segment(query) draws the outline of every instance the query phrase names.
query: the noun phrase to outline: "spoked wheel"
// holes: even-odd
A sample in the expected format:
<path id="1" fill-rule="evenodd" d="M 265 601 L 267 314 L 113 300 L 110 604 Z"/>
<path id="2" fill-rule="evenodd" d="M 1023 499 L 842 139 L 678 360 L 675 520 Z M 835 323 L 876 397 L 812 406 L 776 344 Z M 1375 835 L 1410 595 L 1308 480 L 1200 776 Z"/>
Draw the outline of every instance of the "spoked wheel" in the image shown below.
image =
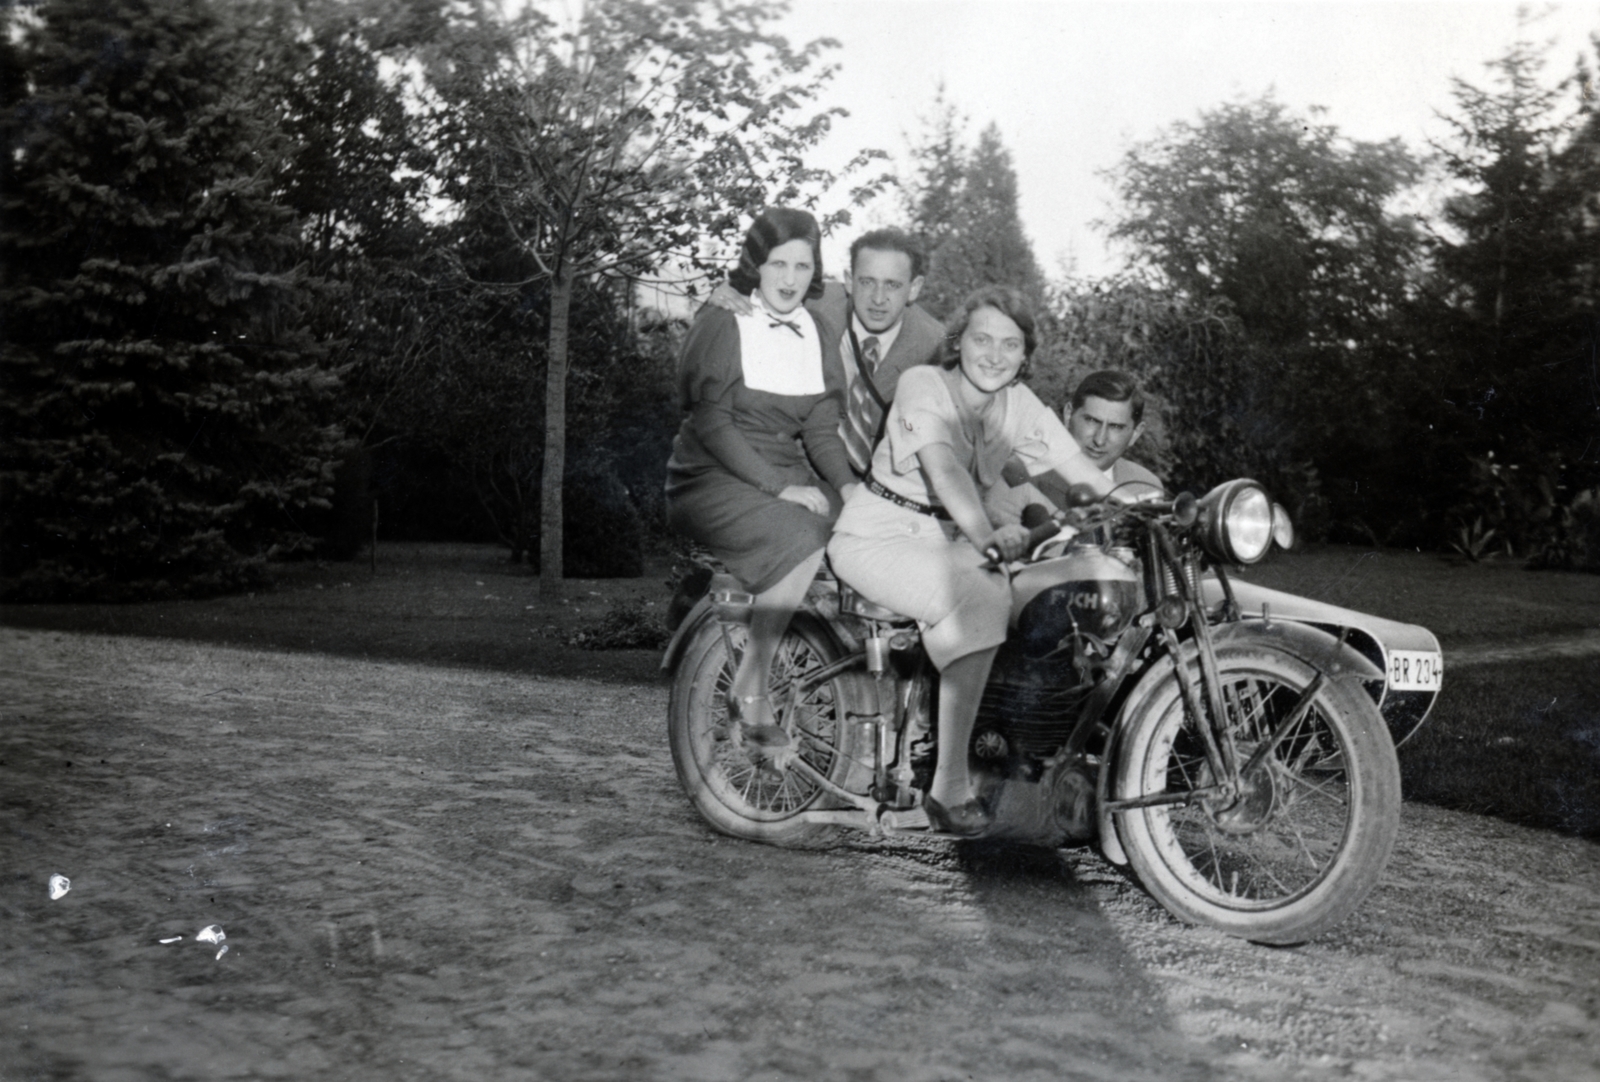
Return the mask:
<path id="1" fill-rule="evenodd" d="M 831 828 L 800 820 L 801 811 L 832 806 L 835 801 L 821 784 L 788 762 L 779 772 L 753 761 L 727 711 L 726 696 L 738 658 L 730 658 L 718 622 L 708 619 L 684 652 L 674 677 L 669 708 L 669 741 L 680 782 L 703 817 L 718 830 L 734 836 L 781 845 L 815 844 L 831 834 Z M 839 655 L 829 637 L 804 615 L 797 616 L 780 645 L 769 680 L 780 723 L 790 732 L 792 754 L 820 775 L 843 787 L 860 774 L 851 727 L 846 721 L 844 676 L 816 682 L 807 678 Z M 744 650 L 744 627 L 729 629 L 735 652 Z"/>
<path id="2" fill-rule="evenodd" d="M 1226 798 L 1203 797 L 1119 813 L 1119 837 L 1142 884 L 1177 917 L 1259 942 L 1292 943 L 1307 940 L 1345 919 L 1376 885 L 1390 856 L 1398 828 L 1401 780 L 1388 728 L 1367 695 L 1348 683 L 1327 680 L 1297 721 L 1291 716 L 1315 672 L 1294 657 L 1257 648 L 1223 645 L 1216 648 L 1227 721 L 1241 765 L 1274 735 L 1277 743 L 1240 780 L 1238 792 Z M 1215 784 L 1200 732 L 1185 710 L 1174 676 L 1170 675 L 1141 703 L 1129 704 L 1141 715 L 1124 741 L 1117 763 L 1116 792 L 1120 799 L 1207 789 Z"/>

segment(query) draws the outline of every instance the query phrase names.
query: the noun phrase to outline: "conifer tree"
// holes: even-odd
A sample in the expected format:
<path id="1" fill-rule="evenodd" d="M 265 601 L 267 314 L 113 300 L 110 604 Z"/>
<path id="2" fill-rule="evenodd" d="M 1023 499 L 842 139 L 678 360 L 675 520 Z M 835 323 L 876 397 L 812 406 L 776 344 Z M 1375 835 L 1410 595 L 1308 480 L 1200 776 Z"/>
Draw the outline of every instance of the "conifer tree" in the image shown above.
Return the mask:
<path id="1" fill-rule="evenodd" d="M 1462 183 L 1462 192 L 1446 204 L 1442 216 L 1450 231 L 1435 237 L 1434 340 L 1443 351 L 1450 376 L 1444 391 L 1468 452 L 1499 452 L 1502 459 L 1525 465 L 1554 455 L 1573 471 L 1572 483 L 1585 488 L 1600 480 L 1594 450 L 1600 443 L 1600 388 L 1594 367 L 1600 304 L 1593 285 L 1600 243 L 1600 131 L 1594 119 L 1593 90 L 1586 67 L 1552 87 L 1541 82 L 1545 48 L 1520 39 L 1490 65 L 1491 85 L 1485 88 L 1457 79 L 1453 86 L 1452 138 L 1437 147 L 1450 174 Z M 1576 108 L 1566 105 L 1576 83 Z"/>
<path id="2" fill-rule="evenodd" d="M 0 548 L 5 592 L 12 597 L 129 597 L 232 588 L 254 580 L 265 558 L 309 543 L 301 524 L 307 509 L 325 503 L 342 437 L 327 415 L 336 378 L 319 365 L 319 348 L 303 328 L 303 310 L 311 283 L 298 267 L 300 241 L 294 216 L 269 199 L 270 143 L 235 90 L 239 70 L 223 30 L 205 0 L 45 0 L 32 15 L 11 7 L 5 17 L 27 85 L 7 97 L 3 123 L 8 174 L 0 205 L 0 305 L 6 319 L 0 353 L 0 512 L 7 522 Z"/>
<path id="3" fill-rule="evenodd" d="M 920 174 L 911 182 L 911 222 L 929 254 L 929 269 L 919 302 L 939 317 L 948 316 L 975 287 L 992 284 L 1012 285 L 1037 299 L 1042 297 L 1044 279 L 1019 219 L 1017 173 L 996 125 L 992 123 L 981 132 L 976 146 L 969 151 L 961 141 L 962 120 L 952 106 L 943 106 L 941 91 L 940 110 L 931 122 L 925 143 L 912 151 Z"/>

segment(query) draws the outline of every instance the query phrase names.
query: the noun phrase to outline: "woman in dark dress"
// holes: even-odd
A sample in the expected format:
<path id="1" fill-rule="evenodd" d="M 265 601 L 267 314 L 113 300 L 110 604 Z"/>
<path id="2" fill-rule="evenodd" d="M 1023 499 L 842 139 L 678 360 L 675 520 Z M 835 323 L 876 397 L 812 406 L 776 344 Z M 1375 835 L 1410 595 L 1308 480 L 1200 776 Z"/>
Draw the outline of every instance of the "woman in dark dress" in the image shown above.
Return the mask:
<path id="1" fill-rule="evenodd" d="M 827 341 L 802 302 L 822 293 L 820 234 L 815 218 L 803 211 L 774 207 L 764 212 L 749 229 L 731 286 L 751 295 L 752 313 L 742 317 L 712 306 L 700 312 L 685 343 L 679 366 L 679 399 L 687 415 L 672 448 L 666 490 L 671 528 L 707 546 L 755 599 L 747 646 L 729 689 L 729 715 L 745 722 L 745 740 L 758 749 L 777 750 L 790 742 L 777 724 L 768 694 L 768 673 L 784 631 L 816 573 L 844 494 L 855 485 L 838 427 L 845 380 L 836 342 Z"/>

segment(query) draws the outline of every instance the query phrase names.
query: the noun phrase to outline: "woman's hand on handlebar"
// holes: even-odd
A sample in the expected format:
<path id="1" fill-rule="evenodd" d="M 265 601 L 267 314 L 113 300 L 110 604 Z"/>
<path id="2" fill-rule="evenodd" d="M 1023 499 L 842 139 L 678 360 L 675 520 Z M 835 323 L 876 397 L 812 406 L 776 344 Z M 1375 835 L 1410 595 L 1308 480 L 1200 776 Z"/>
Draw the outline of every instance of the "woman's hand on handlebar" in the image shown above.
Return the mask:
<path id="1" fill-rule="evenodd" d="M 1020 525 L 1010 524 L 996 529 L 978 548 L 993 560 L 997 553 L 1002 561 L 1016 560 L 1026 554 L 1029 538 L 1029 531 Z"/>
<path id="2" fill-rule="evenodd" d="M 779 499 L 798 504 L 820 516 L 827 517 L 829 510 L 829 502 L 826 495 L 816 486 L 789 485 L 778 494 Z"/>

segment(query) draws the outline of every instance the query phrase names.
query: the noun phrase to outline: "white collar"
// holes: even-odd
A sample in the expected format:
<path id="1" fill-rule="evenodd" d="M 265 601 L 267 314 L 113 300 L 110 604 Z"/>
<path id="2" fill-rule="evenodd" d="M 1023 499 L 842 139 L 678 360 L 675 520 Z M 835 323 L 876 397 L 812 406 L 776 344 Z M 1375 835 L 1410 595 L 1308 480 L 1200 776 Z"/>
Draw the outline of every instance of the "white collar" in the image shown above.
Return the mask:
<path id="1" fill-rule="evenodd" d="M 821 347 L 817 327 L 809 312 L 801 306 L 786 315 L 775 314 L 757 294 L 752 297 L 752 311 L 747 315 L 735 317 L 740 333 L 740 361 L 744 383 L 748 389 L 783 395 L 819 395 L 826 392 Z"/>
<path id="2" fill-rule="evenodd" d="M 850 323 L 857 336 L 857 341 L 864 344 L 867 337 L 876 337 L 879 345 L 878 355 L 881 362 L 887 356 L 904 324 L 904 315 L 889 328 L 882 332 L 870 332 L 851 308 Z"/>
<path id="3" fill-rule="evenodd" d="M 753 290 L 749 298 L 755 310 L 755 314 L 768 316 L 771 320 L 776 320 L 788 322 L 800 322 L 806 318 L 805 307 L 803 303 L 798 305 L 787 314 L 780 314 L 775 311 L 758 288 Z"/>

